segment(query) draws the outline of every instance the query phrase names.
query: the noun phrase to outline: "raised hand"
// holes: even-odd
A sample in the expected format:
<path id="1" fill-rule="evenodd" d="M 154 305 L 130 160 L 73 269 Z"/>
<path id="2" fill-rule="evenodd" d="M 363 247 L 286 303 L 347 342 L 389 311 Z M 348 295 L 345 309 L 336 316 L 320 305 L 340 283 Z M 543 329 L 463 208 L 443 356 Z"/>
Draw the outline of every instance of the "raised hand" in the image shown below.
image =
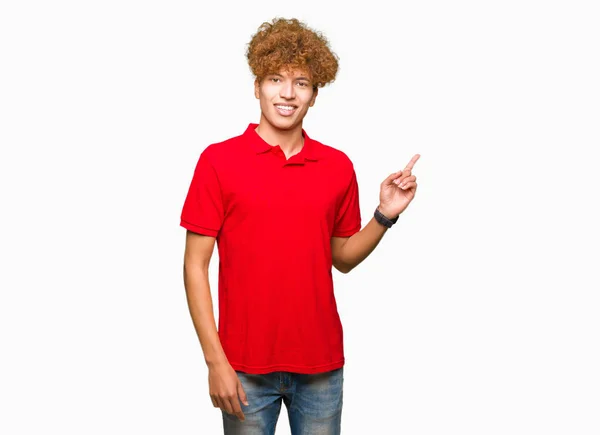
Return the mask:
<path id="1" fill-rule="evenodd" d="M 416 176 L 412 175 L 412 170 L 416 162 L 421 156 L 416 153 L 403 170 L 391 174 L 381 183 L 379 211 L 385 216 L 391 219 L 396 217 L 403 212 L 414 198 L 417 189 Z"/>

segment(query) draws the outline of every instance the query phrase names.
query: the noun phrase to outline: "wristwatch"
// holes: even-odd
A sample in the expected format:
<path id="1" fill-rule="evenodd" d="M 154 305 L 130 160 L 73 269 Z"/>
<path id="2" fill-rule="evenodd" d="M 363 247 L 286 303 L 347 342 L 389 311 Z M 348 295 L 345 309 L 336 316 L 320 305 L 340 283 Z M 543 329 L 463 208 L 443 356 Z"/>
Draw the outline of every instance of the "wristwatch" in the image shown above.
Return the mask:
<path id="1" fill-rule="evenodd" d="M 380 212 L 378 208 L 376 208 L 374 214 L 374 216 L 378 223 L 388 228 L 391 228 L 397 221 L 399 217 L 399 215 L 392 219 L 389 218 L 384 215 Z"/>

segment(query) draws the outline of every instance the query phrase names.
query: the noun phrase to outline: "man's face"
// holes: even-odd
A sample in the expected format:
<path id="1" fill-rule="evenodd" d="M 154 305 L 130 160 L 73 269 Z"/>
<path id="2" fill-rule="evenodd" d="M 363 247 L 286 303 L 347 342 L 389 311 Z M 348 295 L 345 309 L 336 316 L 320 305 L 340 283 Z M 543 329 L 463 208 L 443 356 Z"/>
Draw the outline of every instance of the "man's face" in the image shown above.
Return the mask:
<path id="1" fill-rule="evenodd" d="M 314 105 L 318 89 L 314 89 L 308 73 L 302 70 L 282 71 L 278 73 L 267 75 L 261 82 L 255 81 L 255 97 L 260 100 L 262 115 L 272 125 L 276 128 L 286 130 L 296 127 L 301 123 L 309 108 Z"/>

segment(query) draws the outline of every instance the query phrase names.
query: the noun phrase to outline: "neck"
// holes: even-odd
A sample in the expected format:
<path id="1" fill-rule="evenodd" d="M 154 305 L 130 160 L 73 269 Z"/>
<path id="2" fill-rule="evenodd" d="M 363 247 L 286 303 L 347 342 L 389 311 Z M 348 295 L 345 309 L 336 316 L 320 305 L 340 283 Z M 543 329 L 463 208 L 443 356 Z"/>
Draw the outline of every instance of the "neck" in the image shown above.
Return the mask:
<path id="1" fill-rule="evenodd" d="M 293 155 L 299 152 L 303 146 L 302 125 L 301 123 L 291 129 L 287 130 L 280 129 L 272 125 L 265 117 L 261 115 L 261 118 L 258 126 L 255 131 L 263 140 L 272 146 L 279 145 L 286 155 Z"/>

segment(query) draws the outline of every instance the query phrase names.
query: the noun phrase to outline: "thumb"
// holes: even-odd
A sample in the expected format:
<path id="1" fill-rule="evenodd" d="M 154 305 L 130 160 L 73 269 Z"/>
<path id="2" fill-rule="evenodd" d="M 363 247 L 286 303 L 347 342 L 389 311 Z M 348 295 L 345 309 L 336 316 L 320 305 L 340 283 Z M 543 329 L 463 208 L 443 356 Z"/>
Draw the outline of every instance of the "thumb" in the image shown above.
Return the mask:
<path id="1" fill-rule="evenodd" d="M 237 391 L 240 399 L 244 405 L 248 406 L 247 397 L 242 385 L 240 381 L 238 381 Z"/>

